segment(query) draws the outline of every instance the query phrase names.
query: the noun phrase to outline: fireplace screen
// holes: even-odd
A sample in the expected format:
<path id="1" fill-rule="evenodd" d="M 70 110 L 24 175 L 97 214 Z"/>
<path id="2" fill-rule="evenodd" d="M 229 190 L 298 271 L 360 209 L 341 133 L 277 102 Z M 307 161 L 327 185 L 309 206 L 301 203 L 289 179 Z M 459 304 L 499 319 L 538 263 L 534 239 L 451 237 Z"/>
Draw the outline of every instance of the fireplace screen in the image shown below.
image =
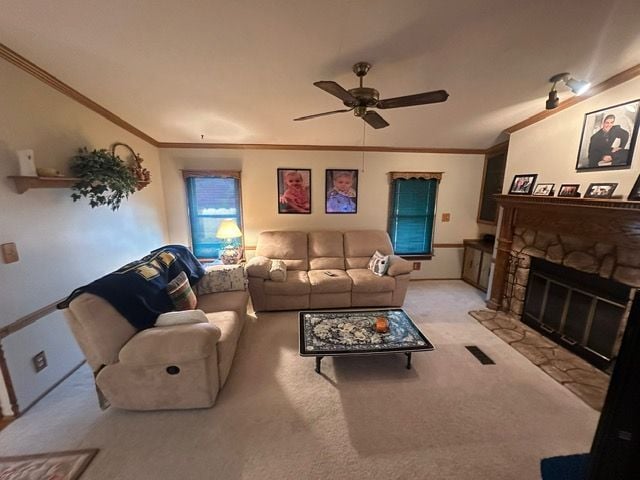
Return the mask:
<path id="1" fill-rule="evenodd" d="M 551 263 L 541 259 L 533 258 L 527 288 L 527 292 L 522 321 L 586 359 L 600 369 L 608 370 L 616 356 L 625 323 L 624 315 L 631 288 L 620 283 Z"/>

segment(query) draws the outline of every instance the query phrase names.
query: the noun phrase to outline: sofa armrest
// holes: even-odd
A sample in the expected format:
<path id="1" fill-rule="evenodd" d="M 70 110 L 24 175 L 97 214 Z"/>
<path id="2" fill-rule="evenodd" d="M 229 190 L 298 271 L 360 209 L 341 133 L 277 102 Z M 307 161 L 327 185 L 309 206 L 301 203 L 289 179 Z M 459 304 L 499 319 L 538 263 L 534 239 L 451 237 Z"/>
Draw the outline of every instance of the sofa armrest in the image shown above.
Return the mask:
<path id="1" fill-rule="evenodd" d="M 171 364 L 195 360 L 208 357 L 212 352 L 221 335 L 221 331 L 217 326 L 207 323 L 150 328 L 142 331 L 133 336 L 122 348 L 119 353 L 119 360 L 124 364 L 141 366 L 146 365 Z"/>
<path id="2" fill-rule="evenodd" d="M 386 273 L 390 276 L 397 276 L 403 274 L 410 273 L 413 269 L 412 263 L 396 255 L 389 255 L 389 267 Z"/>
<path id="3" fill-rule="evenodd" d="M 269 274 L 271 266 L 271 260 L 264 256 L 255 256 L 248 261 L 245 266 L 246 271 L 248 276 L 261 278 L 265 279 L 269 279 Z"/>

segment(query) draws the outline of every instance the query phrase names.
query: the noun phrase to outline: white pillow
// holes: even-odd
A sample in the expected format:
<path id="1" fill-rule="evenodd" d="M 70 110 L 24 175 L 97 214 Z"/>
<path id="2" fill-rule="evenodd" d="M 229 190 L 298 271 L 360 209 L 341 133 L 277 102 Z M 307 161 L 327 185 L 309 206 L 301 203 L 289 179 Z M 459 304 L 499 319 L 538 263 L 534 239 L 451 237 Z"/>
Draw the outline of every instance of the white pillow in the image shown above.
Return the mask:
<path id="1" fill-rule="evenodd" d="M 154 326 L 159 327 L 187 324 L 200 323 L 208 323 L 208 320 L 205 314 L 202 310 L 184 310 L 180 311 L 175 311 L 164 313 L 158 316 Z"/>
<path id="2" fill-rule="evenodd" d="M 383 254 L 376 250 L 374 254 L 371 258 L 368 264 L 368 267 L 375 275 L 382 276 L 386 273 L 389 266 L 389 256 Z"/>
<path id="3" fill-rule="evenodd" d="M 282 282 L 286 281 L 286 274 L 287 272 L 286 267 L 286 263 L 282 260 L 271 260 L 271 266 L 269 272 L 269 276 L 272 281 Z"/>

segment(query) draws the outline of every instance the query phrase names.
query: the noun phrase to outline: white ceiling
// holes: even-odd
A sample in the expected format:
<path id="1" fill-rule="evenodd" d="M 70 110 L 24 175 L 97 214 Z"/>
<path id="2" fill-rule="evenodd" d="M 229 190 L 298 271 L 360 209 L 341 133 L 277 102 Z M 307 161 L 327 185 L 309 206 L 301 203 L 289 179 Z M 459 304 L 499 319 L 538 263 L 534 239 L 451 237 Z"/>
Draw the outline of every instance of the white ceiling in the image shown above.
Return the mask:
<path id="1" fill-rule="evenodd" d="M 544 109 L 550 75 L 565 71 L 596 84 L 640 62 L 640 5 L 637 0 L 464 0 L 224 0 L 58 0 L 0 0 L 0 42 L 12 49 L 157 140 L 164 142 L 202 142 L 238 143 L 362 145 L 362 122 L 349 112 L 295 123 L 294 117 L 343 108 L 342 102 L 312 85 L 317 80 L 335 80 L 348 90 L 358 84 L 350 66 L 360 60 L 374 64 L 364 83 L 378 89 L 382 99 L 444 88 L 451 94 L 446 103 L 379 111 L 391 126 L 376 131 L 367 126 L 366 144 L 376 146 L 442 148 L 486 148 L 496 143 L 504 129 Z M 559 89 L 561 101 L 572 95 L 563 85 Z"/>

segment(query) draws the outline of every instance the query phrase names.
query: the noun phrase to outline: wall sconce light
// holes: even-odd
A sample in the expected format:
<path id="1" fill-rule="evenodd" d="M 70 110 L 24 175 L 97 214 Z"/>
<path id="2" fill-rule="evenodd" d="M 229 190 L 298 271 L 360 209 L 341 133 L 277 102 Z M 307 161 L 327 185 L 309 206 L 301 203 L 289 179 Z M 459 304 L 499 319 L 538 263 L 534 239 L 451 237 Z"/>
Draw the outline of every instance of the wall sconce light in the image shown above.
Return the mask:
<path id="1" fill-rule="evenodd" d="M 546 109 L 548 110 L 556 108 L 559 104 L 559 100 L 556 89 L 556 83 L 562 81 L 575 95 L 580 95 L 586 92 L 590 86 L 590 82 L 573 79 L 568 72 L 564 72 L 552 76 L 548 81 L 553 84 L 548 96 L 546 103 Z"/>

